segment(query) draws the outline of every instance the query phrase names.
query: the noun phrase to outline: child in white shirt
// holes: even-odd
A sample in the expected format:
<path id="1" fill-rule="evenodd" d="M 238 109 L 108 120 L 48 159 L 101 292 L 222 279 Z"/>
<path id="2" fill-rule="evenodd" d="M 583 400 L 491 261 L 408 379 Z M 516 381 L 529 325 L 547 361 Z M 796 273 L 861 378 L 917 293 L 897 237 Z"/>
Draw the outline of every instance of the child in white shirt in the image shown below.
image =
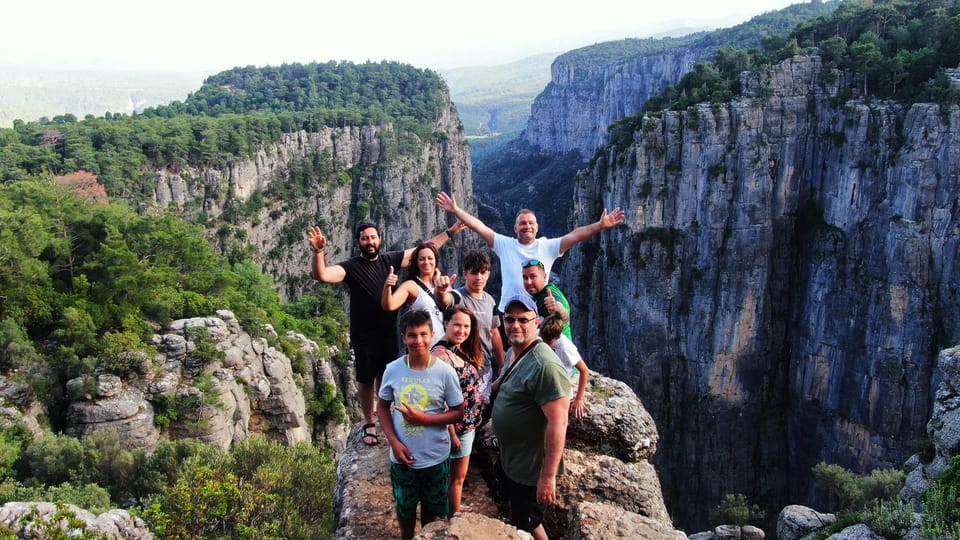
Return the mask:
<path id="1" fill-rule="evenodd" d="M 572 388 L 570 406 L 570 412 L 576 418 L 583 418 L 587 411 L 583 399 L 588 377 L 589 371 L 576 346 L 569 338 L 562 334 L 562 330 L 565 323 L 564 319 L 557 313 L 553 312 L 542 320 L 539 331 L 540 336 L 555 352 L 572 378 L 574 374 L 578 374 L 578 381 L 575 387 L 575 396 Z"/>

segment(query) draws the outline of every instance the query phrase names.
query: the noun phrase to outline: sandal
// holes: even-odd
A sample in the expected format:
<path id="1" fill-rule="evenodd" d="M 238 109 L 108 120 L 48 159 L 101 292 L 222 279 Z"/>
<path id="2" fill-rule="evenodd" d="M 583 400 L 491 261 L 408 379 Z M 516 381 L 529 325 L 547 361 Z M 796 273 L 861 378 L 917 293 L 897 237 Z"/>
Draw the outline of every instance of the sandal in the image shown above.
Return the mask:
<path id="1" fill-rule="evenodd" d="M 371 446 L 379 444 L 376 428 L 375 424 L 369 423 L 363 425 L 361 429 L 361 438 L 363 443 L 368 446 Z"/>

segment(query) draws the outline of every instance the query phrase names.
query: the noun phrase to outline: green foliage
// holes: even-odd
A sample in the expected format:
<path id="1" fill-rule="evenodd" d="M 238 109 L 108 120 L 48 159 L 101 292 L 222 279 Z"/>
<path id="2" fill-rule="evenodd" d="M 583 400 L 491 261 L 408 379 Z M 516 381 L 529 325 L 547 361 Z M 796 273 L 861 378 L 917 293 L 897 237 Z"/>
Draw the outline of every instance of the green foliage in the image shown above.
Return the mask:
<path id="1" fill-rule="evenodd" d="M 830 67 L 851 70 L 856 76 L 863 94 L 903 100 L 909 103 L 920 102 L 960 103 L 960 90 L 952 87 L 942 75 L 944 68 L 955 68 L 960 62 L 960 46 L 956 37 L 960 29 L 960 3 L 956 0 L 934 0 L 922 2 L 908 2 L 898 0 L 865 4 L 858 2 L 844 2 L 831 15 L 819 17 L 799 25 L 792 34 L 802 48 L 818 47 L 825 63 Z"/>
<path id="2" fill-rule="evenodd" d="M 877 469 L 865 476 L 855 474 L 838 465 L 820 462 L 812 469 L 816 485 L 834 500 L 833 510 L 839 513 L 848 513 L 860 511 L 885 501 L 895 501 L 906 477 L 903 471 L 891 469 Z"/>
<path id="3" fill-rule="evenodd" d="M 107 536 L 104 534 L 88 530 L 84 521 L 78 518 L 74 512 L 61 502 L 56 502 L 56 512 L 49 515 L 41 515 L 35 506 L 22 520 L 26 532 L 24 538 L 34 540 L 106 540 Z"/>
<path id="4" fill-rule="evenodd" d="M 293 329 L 323 344 L 342 342 L 343 312 L 331 292 L 321 299 L 304 299 L 299 307 L 283 307 L 271 279 L 253 262 L 243 258 L 232 263 L 214 252 L 200 229 L 169 214 L 138 215 L 128 208 L 117 204 L 89 206 L 47 180 L 25 180 L 0 186 L 0 299 L 0 369 L 13 370 L 55 411 L 63 391 L 56 388 L 70 378 L 92 374 L 97 370 L 120 374 L 137 373 L 151 356 L 152 349 L 143 341 L 174 318 L 207 315 L 215 309 L 231 309 L 246 328 L 254 332 L 269 321 L 281 334 Z M 223 354 L 201 337 L 193 356 L 209 363 Z"/>
<path id="5" fill-rule="evenodd" d="M 921 529 L 925 537 L 934 539 L 949 538 L 960 538 L 960 454 L 953 456 L 949 467 L 929 487 L 924 493 L 922 498 L 924 517 Z"/>
<path id="6" fill-rule="evenodd" d="M 714 524 L 719 525 L 730 524 L 740 526 L 744 526 L 761 522 L 765 516 L 765 512 L 754 504 L 750 504 L 745 495 L 741 494 L 725 494 L 714 511 Z"/>
<path id="7" fill-rule="evenodd" d="M 17 123 L 13 130 L 0 130 L 0 183 L 24 179 L 43 174 L 61 175 L 82 170 L 96 175 L 111 197 L 136 202 L 149 197 L 155 185 L 155 167 L 214 166 L 222 169 L 242 157 L 250 157 L 265 143 L 278 141 L 282 134 L 302 130 L 314 133 L 325 127 L 395 124 L 400 139 L 409 131 L 424 141 L 430 138 L 442 103 L 443 82 L 436 73 L 393 62 L 354 64 L 347 62 L 330 62 L 323 64 L 286 64 L 279 67 L 237 68 L 209 77 L 201 88 L 184 101 L 146 110 L 138 116 L 115 116 L 74 121 Z"/>
<path id="8" fill-rule="evenodd" d="M 207 328 L 203 326 L 195 326 L 186 329 L 186 333 L 188 341 L 194 344 L 194 348 L 189 354 L 190 358 L 196 360 L 202 365 L 206 365 L 218 361 L 222 361 L 225 357 L 225 353 L 216 347 L 216 343 L 211 337 Z"/>
<path id="9" fill-rule="evenodd" d="M 144 516 L 159 539 L 170 538 L 328 538 L 332 536 L 333 490 L 335 479 L 335 466 L 333 460 L 321 450 L 305 445 L 286 448 L 262 438 L 250 438 L 238 444 L 234 451 L 214 466 L 189 467 L 174 484 L 155 497 Z"/>

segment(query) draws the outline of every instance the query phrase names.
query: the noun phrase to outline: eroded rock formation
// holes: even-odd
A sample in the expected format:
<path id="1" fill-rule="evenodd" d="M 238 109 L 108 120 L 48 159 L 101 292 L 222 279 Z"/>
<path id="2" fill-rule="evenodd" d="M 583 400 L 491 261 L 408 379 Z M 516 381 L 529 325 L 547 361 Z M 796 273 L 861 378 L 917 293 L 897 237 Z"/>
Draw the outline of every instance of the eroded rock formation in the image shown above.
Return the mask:
<path id="1" fill-rule="evenodd" d="M 575 338 L 590 366 L 629 384 L 644 400 L 663 437 L 655 459 L 674 518 L 686 528 L 703 529 L 707 514 L 724 493 L 742 493 L 766 506 L 770 516 L 790 501 L 814 504 L 810 470 L 821 459 L 857 471 L 903 465 L 909 442 L 923 436 L 934 388 L 936 355 L 944 340 L 960 339 L 960 260 L 956 259 L 960 228 L 960 108 L 854 99 L 845 74 L 826 72 L 817 57 L 803 55 L 742 78 L 743 96 L 727 104 L 705 104 L 639 120 L 631 146 L 608 148 L 592 171 L 579 180 L 575 205 L 576 224 L 592 223 L 604 208 L 625 207 L 627 223 L 573 249 L 564 259 L 562 279 L 577 320 Z"/>

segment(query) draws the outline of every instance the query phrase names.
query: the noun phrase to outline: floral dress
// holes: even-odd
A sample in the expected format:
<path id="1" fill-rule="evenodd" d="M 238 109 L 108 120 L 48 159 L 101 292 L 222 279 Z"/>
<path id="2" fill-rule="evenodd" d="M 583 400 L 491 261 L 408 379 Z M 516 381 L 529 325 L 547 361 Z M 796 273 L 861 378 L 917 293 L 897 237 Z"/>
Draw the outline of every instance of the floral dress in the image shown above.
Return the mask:
<path id="1" fill-rule="evenodd" d="M 461 389 L 464 399 L 464 417 L 453 425 L 458 437 L 474 429 L 480 424 L 482 405 L 480 390 L 480 376 L 475 366 L 468 361 L 457 347 L 442 339 L 432 349 L 434 354 L 454 367 L 459 379 Z M 464 365 L 459 368 L 453 363 L 453 354 L 464 361 Z"/>

